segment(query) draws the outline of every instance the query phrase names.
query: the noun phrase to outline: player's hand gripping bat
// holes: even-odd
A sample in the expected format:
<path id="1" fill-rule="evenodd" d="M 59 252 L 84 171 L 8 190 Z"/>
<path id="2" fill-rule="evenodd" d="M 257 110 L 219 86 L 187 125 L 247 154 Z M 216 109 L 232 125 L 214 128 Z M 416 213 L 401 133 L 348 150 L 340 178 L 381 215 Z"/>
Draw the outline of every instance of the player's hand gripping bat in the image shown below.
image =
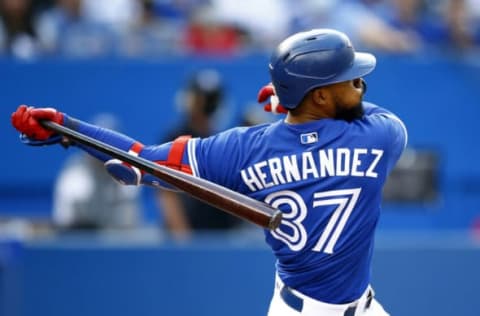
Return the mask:
<path id="1" fill-rule="evenodd" d="M 206 180 L 160 165 L 154 163 L 141 157 L 131 155 L 124 151 L 61 125 L 51 121 L 44 120 L 39 123 L 46 128 L 65 136 L 69 139 L 90 147 L 125 162 L 142 170 L 164 181 L 202 201 L 236 216 L 268 229 L 274 229 L 278 227 L 281 221 L 282 213 L 269 205 Z"/>

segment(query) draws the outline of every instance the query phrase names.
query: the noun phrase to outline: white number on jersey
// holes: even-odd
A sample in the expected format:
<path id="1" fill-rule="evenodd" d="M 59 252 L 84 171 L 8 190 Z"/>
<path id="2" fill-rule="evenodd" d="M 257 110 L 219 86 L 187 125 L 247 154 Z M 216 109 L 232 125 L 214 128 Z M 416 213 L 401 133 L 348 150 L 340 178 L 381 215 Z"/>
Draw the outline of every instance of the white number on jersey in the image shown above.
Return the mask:
<path id="1" fill-rule="evenodd" d="M 320 252 L 321 251 L 330 254 L 334 253 L 334 248 L 358 200 L 362 188 L 356 188 L 354 189 L 334 190 L 314 193 L 313 206 L 314 208 L 322 206 L 333 205 L 337 205 L 317 243 L 312 250 Z M 264 201 L 275 208 L 280 208 L 281 205 L 289 205 L 290 212 L 283 213 L 282 226 L 270 232 L 274 237 L 283 242 L 293 251 L 300 251 L 305 245 L 307 241 L 307 233 L 305 227 L 301 224 L 307 214 L 307 207 L 302 197 L 298 194 L 292 191 L 285 190 L 269 194 Z M 281 229 L 287 227 L 292 231 L 287 232 Z"/>
<path id="2" fill-rule="evenodd" d="M 272 235 L 276 238 L 284 242 L 293 251 L 300 251 L 305 246 L 307 239 L 307 234 L 305 228 L 301 223 L 307 215 L 307 208 L 301 196 L 293 191 L 284 190 L 272 193 L 266 197 L 265 202 L 276 208 L 280 208 L 281 205 L 288 205 L 290 208 L 290 212 L 282 214 L 282 219 L 281 224 L 286 226 L 291 229 L 291 234 L 282 230 L 279 228 L 271 231 Z"/>

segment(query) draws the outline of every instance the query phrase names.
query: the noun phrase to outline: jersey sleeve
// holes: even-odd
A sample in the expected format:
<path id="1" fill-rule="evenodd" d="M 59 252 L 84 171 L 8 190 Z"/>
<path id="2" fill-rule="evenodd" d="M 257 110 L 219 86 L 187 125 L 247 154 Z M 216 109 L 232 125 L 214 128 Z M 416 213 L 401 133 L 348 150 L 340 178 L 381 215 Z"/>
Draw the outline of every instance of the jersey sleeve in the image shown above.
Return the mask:
<path id="1" fill-rule="evenodd" d="M 125 135 L 112 130 L 107 129 L 72 118 L 68 117 L 66 123 L 65 121 L 65 126 L 81 133 L 85 135 L 122 150 L 128 152 L 137 142 L 133 139 Z M 88 146 L 82 144 L 76 143 L 74 145 L 79 148 L 83 150 L 96 158 L 104 162 L 112 158 L 112 157 Z"/>
<path id="2" fill-rule="evenodd" d="M 391 171 L 406 147 L 408 142 L 408 133 L 405 125 L 401 119 L 391 112 L 381 107 L 366 102 L 364 105 L 366 120 L 373 125 L 376 130 L 377 137 L 381 137 L 380 141 L 383 143 L 383 146 L 386 151 L 388 159 L 387 170 Z"/>
<path id="3" fill-rule="evenodd" d="M 146 146 L 135 140 L 123 134 L 75 119 L 69 118 L 66 126 L 75 130 L 83 134 L 131 154 L 168 167 L 187 173 L 192 174 L 187 147 L 190 137 L 188 136 L 181 136 L 174 140 L 163 144 Z M 158 186 L 169 189 L 174 189 L 173 187 L 153 175 L 140 171 L 140 183 L 154 186 Z M 92 148 L 81 144 L 74 145 L 83 150 L 101 161 L 106 162 L 113 158 L 110 156 Z"/>
<path id="4" fill-rule="evenodd" d="M 207 138 L 198 138 L 194 139 L 189 142 L 189 159 L 193 174 L 197 176 L 216 183 L 223 186 L 233 189 L 235 188 L 235 183 L 233 175 L 239 169 L 242 153 L 242 146 L 239 135 L 245 129 L 241 128 L 234 128 Z"/>
<path id="5" fill-rule="evenodd" d="M 139 154 L 139 156 L 146 159 L 161 165 L 190 174 L 192 174 L 187 148 L 187 145 L 189 141 L 189 138 L 182 136 L 173 141 L 159 145 L 145 146 Z M 150 174 L 142 172 L 141 184 L 159 187 L 171 190 L 176 190 L 173 186 Z"/>

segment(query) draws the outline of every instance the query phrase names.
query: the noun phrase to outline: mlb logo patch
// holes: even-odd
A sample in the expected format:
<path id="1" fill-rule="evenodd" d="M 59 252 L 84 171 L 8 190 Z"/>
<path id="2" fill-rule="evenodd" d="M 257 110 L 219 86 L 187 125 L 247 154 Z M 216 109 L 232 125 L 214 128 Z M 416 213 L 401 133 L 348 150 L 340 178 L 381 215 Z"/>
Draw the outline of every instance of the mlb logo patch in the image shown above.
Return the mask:
<path id="1" fill-rule="evenodd" d="M 314 143 L 318 141 L 318 136 L 317 132 L 310 132 L 312 133 L 301 134 L 301 143 L 304 144 L 310 144 Z"/>

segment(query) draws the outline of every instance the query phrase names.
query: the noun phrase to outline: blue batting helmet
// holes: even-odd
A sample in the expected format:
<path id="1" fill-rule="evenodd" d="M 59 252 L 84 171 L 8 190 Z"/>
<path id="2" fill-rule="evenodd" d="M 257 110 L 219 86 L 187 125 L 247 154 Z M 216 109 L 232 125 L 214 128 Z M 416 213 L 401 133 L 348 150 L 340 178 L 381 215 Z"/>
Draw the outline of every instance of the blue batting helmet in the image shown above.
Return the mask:
<path id="1" fill-rule="evenodd" d="M 315 29 L 310 31 L 297 33 L 285 39 L 271 56 L 269 67 L 272 82 L 280 102 L 286 109 L 293 109 L 297 107 L 308 92 L 315 88 L 335 83 L 359 78 L 369 73 L 375 68 L 376 60 L 372 54 L 355 52 L 350 40 L 344 33 L 330 29 Z"/>

